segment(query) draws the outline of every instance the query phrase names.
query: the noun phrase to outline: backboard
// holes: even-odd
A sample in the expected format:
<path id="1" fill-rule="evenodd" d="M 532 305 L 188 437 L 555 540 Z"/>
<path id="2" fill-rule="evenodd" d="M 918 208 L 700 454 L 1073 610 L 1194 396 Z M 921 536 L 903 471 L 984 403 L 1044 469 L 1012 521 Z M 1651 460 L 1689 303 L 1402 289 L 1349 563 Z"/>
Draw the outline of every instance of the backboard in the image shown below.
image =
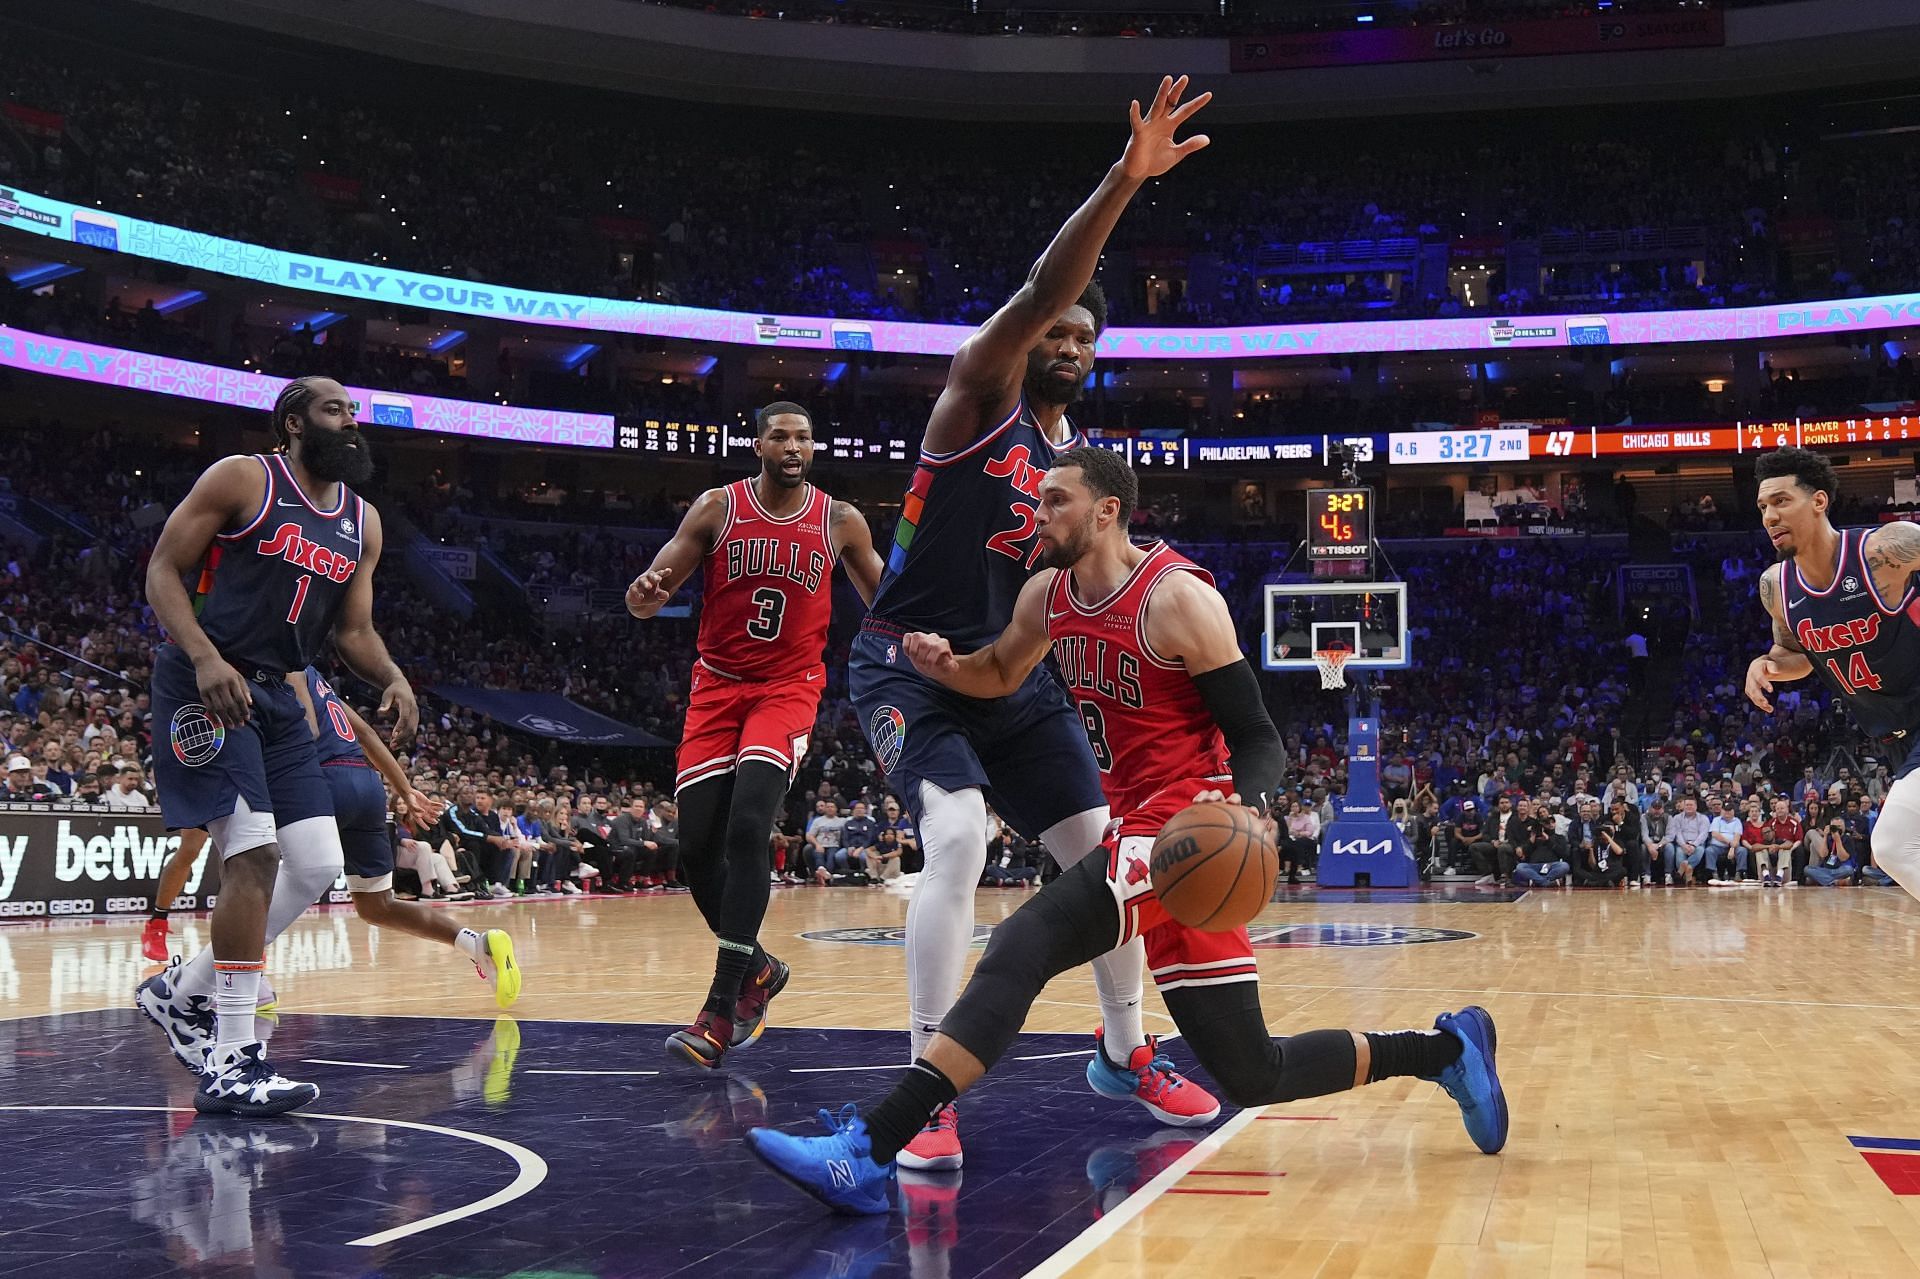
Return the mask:
<path id="1" fill-rule="evenodd" d="M 1265 618 L 1262 664 L 1266 670 L 1316 670 L 1313 655 L 1315 648 L 1343 648 L 1353 654 L 1346 663 L 1348 671 L 1404 668 L 1410 666 L 1406 582 L 1317 581 L 1266 585 L 1265 590 Z"/>

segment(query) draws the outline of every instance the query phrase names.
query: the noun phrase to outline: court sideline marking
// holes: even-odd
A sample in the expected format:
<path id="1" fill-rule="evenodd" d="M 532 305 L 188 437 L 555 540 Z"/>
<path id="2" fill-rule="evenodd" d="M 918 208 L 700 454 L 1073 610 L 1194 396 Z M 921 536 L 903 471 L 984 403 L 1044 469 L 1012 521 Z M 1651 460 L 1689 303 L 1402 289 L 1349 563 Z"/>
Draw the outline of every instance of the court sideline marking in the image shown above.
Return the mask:
<path id="1" fill-rule="evenodd" d="M 1241 1111 L 1122 1202 L 1116 1209 L 1108 1213 L 1026 1274 L 1025 1279 L 1059 1279 L 1141 1214 L 1179 1181 L 1261 1115 L 1267 1107 L 1262 1106 Z"/>
<path id="2" fill-rule="evenodd" d="M 525 1196 L 545 1181 L 549 1170 L 543 1158 L 527 1148 L 492 1136 L 413 1121 L 300 1111 L 297 1118 L 406 1128 L 474 1142 L 507 1154 L 516 1163 L 517 1175 L 506 1187 L 480 1199 L 421 1220 L 348 1241 L 345 1246 L 376 1247 L 489 1211 Z M 0 1111 L 70 1111 L 198 1114 L 192 1107 L 93 1105 L 0 1105 Z"/>

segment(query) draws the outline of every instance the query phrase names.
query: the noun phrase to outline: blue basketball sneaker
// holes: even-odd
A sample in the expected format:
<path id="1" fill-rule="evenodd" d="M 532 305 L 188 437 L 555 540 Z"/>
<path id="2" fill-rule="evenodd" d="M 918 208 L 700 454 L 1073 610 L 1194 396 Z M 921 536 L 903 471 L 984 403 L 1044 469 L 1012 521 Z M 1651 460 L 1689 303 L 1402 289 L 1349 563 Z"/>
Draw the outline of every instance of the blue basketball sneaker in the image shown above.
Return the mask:
<path id="1" fill-rule="evenodd" d="M 796 1137 L 774 1129 L 754 1128 L 747 1135 L 747 1142 L 758 1158 L 784 1179 L 841 1214 L 878 1216 L 891 1210 L 890 1189 L 897 1179 L 895 1164 L 880 1165 L 872 1159 L 870 1136 L 854 1105 L 848 1104 L 836 1115 L 823 1108 L 818 1114 L 829 1135 L 812 1137 Z"/>
<path id="2" fill-rule="evenodd" d="M 176 956 L 166 969 L 141 983 L 135 991 L 135 1006 L 151 1021 L 166 1033 L 170 1052 L 189 1070 L 197 1075 L 203 1073 L 206 1053 L 214 1041 L 215 1018 L 213 1002 L 208 996 L 179 996 L 173 986 L 182 962 Z"/>
<path id="3" fill-rule="evenodd" d="M 1480 1006 L 1470 1006 L 1457 1013 L 1443 1013 L 1435 1019 L 1435 1028 L 1455 1036 L 1463 1044 L 1461 1058 L 1431 1079 L 1459 1104 L 1469 1136 L 1483 1153 L 1496 1154 L 1504 1147 L 1509 1127 L 1508 1108 L 1495 1066 L 1497 1034 L 1492 1016 Z"/>
<path id="4" fill-rule="evenodd" d="M 265 1045 L 259 1041 L 213 1047 L 208 1054 L 201 1086 L 194 1098 L 195 1109 L 204 1114 L 234 1114 L 252 1118 L 284 1114 L 317 1099 L 319 1089 L 313 1084 L 288 1080 L 278 1074 L 265 1058 Z"/>

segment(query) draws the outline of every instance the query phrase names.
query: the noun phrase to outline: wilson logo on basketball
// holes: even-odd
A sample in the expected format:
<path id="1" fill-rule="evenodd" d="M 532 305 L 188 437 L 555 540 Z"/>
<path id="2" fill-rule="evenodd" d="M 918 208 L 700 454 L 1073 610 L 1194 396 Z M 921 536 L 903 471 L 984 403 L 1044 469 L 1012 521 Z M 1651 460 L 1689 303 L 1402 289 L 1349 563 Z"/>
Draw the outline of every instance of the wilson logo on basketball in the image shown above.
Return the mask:
<path id="1" fill-rule="evenodd" d="M 306 538 L 298 524 L 289 522 L 281 525 L 270 538 L 256 545 L 257 553 L 270 557 L 277 556 L 318 576 L 323 576 L 336 583 L 345 583 L 357 569 L 357 560 L 319 545 Z"/>
<path id="2" fill-rule="evenodd" d="M 1155 847 L 1152 859 L 1152 872 L 1157 876 L 1163 875 L 1173 867 L 1199 854 L 1201 850 L 1196 840 L 1190 836 L 1182 836 Z"/>

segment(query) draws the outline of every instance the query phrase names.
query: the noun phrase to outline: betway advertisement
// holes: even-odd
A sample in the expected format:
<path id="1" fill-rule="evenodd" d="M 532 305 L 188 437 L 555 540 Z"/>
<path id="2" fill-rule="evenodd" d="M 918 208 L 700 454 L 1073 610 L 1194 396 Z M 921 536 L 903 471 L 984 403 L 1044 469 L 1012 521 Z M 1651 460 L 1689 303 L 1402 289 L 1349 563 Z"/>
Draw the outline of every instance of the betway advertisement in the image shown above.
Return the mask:
<path id="1" fill-rule="evenodd" d="M 540 326 L 642 334 L 713 344 L 949 356 L 972 331 L 966 326 L 722 311 L 509 288 L 286 252 L 71 204 L 15 189 L 0 188 L 0 227 L 329 297 L 392 303 Z M 1497 350 L 1752 340 L 1811 334 L 1859 333 L 1920 324 L 1920 292 L 1776 306 L 1655 312 L 1440 319 L 1212 328 L 1114 327 L 1100 337 L 1101 357 L 1236 361 L 1352 353 Z M 486 415 L 488 427 L 463 433 L 500 435 L 523 411 L 463 404 L 469 418 Z M 611 436 L 612 420 L 574 414 L 542 414 L 547 430 L 561 432 L 560 419 L 588 419 Z M 587 443 L 582 438 L 546 442 Z"/>
<path id="2" fill-rule="evenodd" d="M 23 810 L 0 811 L 0 924 L 53 918 L 144 914 L 151 908 L 162 868 L 179 843 L 158 814 L 97 813 L 77 810 Z M 172 907 L 185 910 L 211 907 L 218 893 L 218 857 L 203 856 Z"/>

